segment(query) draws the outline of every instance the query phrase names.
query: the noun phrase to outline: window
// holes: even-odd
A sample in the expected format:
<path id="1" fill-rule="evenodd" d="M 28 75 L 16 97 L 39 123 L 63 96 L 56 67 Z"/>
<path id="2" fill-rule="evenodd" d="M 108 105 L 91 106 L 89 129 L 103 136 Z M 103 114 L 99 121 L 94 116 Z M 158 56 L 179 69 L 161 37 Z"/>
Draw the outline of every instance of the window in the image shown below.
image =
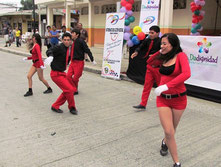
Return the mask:
<path id="1" fill-rule="evenodd" d="M 132 7 L 132 11 L 135 12 L 139 12 L 141 9 L 141 2 L 134 2 L 133 6 Z"/>
<path id="2" fill-rule="evenodd" d="M 186 9 L 186 0 L 174 0 L 173 9 Z"/>
<path id="3" fill-rule="evenodd" d="M 31 32 L 32 30 L 32 21 L 27 21 L 27 32 Z"/>
<path id="4" fill-rule="evenodd" d="M 88 15 L 88 7 L 83 7 L 81 10 L 81 15 Z"/>
<path id="5" fill-rule="evenodd" d="M 94 6 L 94 14 L 99 14 L 99 6 Z"/>
<path id="6" fill-rule="evenodd" d="M 103 4 L 101 13 L 103 14 L 108 13 L 112 13 L 116 12 L 116 4 L 111 4 L 107 5 L 104 5 Z"/>

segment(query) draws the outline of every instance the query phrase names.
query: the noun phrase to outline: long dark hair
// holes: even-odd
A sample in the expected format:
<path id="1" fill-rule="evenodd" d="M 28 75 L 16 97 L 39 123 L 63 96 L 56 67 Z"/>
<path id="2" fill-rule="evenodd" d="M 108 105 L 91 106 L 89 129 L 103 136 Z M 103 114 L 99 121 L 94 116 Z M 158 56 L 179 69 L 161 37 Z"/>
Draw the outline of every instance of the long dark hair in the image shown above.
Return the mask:
<path id="1" fill-rule="evenodd" d="M 34 33 L 32 37 L 35 37 L 36 42 L 40 47 L 41 50 L 42 48 L 41 36 L 39 34 L 35 33 L 35 35 Z"/>
<path id="2" fill-rule="evenodd" d="M 166 37 L 171 45 L 172 46 L 172 50 L 169 52 L 165 54 L 160 54 L 160 55 L 155 58 L 161 60 L 163 60 L 161 61 L 166 62 L 175 57 L 175 55 L 181 52 L 182 52 L 182 48 L 180 46 L 180 41 L 176 34 L 172 33 L 168 33 L 164 34 L 161 38 L 161 40 Z"/>

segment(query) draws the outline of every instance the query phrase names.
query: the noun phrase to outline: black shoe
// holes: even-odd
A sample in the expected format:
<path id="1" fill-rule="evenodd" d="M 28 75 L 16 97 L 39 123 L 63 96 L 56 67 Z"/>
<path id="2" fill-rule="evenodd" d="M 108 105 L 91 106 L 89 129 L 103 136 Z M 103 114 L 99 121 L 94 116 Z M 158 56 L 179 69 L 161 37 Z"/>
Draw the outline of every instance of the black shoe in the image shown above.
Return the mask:
<path id="1" fill-rule="evenodd" d="M 163 142 L 164 138 L 162 141 L 160 153 L 162 156 L 166 156 L 168 153 L 168 148 L 166 144 L 164 143 Z"/>
<path id="2" fill-rule="evenodd" d="M 24 97 L 31 96 L 33 95 L 33 92 L 28 91 L 28 92 L 25 93 L 27 94 L 24 94 Z"/>
<path id="3" fill-rule="evenodd" d="M 11 45 L 11 43 L 9 43 L 9 48 Z"/>
<path id="4" fill-rule="evenodd" d="M 78 91 L 77 91 L 73 93 L 75 94 L 73 95 L 78 95 Z"/>
<path id="5" fill-rule="evenodd" d="M 75 114 L 73 115 L 78 115 L 78 112 L 75 107 L 73 107 L 70 109 L 70 113 Z"/>
<path id="6" fill-rule="evenodd" d="M 52 93 L 52 89 L 47 89 L 47 90 L 43 92 L 45 94 Z"/>
<path id="7" fill-rule="evenodd" d="M 64 112 L 60 109 L 56 109 L 52 107 L 51 106 L 51 110 L 58 113 L 62 113 Z"/>
<path id="8" fill-rule="evenodd" d="M 4 47 L 8 47 L 6 44 Z"/>
<path id="9" fill-rule="evenodd" d="M 89 59 L 85 59 L 86 62 L 89 62 Z"/>
<path id="10" fill-rule="evenodd" d="M 181 166 L 180 162 L 179 164 L 176 163 L 172 166 L 175 167 L 181 167 Z"/>
<path id="11" fill-rule="evenodd" d="M 134 106 L 133 107 L 133 108 L 140 109 L 146 109 L 146 107 L 139 104 L 140 105 Z"/>

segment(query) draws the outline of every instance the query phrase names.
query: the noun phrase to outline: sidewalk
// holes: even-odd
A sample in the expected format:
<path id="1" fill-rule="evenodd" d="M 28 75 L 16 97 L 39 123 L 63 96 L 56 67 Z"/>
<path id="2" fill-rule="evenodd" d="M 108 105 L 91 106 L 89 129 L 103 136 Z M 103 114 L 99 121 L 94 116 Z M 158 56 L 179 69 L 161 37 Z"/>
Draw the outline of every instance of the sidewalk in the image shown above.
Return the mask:
<path id="1" fill-rule="evenodd" d="M 90 62 L 85 62 L 85 66 L 84 70 L 87 71 L 97 73 L 101 73 L 103 57 L 103 46 L 101 45 L 97 46 L 95 46 L 90 48 L 91 51 L 97 64 L 98 65 L 94 65 Z M 24 43 L 23 42 L 21 47 L 16 47 L 15 41 L 10 47 L 4 47 L 5 43 L 3 38 L 0 38 L 0 51 L 2 51 L 19 55 L 26 56 L 30 56 L 30 54 L 27 48 L 27 44 Z M 122 57 L 121 70 L 121 79 L 127 80 L 131 80 L 125 75 L 126 70 L 127 71 L 129 60 L 128 55 Z M 43 58 L 47 58 L 46 53 L 47 47 L 43 45 L 42 48 L 42 54 Z"/>

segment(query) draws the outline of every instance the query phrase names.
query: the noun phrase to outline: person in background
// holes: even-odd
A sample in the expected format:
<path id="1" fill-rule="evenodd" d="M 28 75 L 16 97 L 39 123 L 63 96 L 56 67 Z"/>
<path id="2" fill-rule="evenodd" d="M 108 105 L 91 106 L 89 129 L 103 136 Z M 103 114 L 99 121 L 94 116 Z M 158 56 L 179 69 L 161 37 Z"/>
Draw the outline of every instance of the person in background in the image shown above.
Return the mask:
<path id="1" fill-rule="evenodd" d="M 46 27 L 47 29 L 45 33 L 45 40 L 44 45 L 48 47 L 47 48 L 48 50 L 51 46 L 50 42 L 50 38 L 51 34 L 50 36 L 51 26 L 47 25 L 49 26 Z"/>
<path id="2" fill-rule="evenodd" d="M 160 61 L 153 61 L 153 56 L 149 61 L 150 55 L 151 55 L 157 52 L 159 52 L 158 53 L 154 55 L 154 57 L 159 54 L 160 46 L 160 37 L 159 39 L 160 28 L 157 26 L 151 26 L 149 30 L 149 38 L 146 38 L 140 46 L 136 50 L 131 56 L 132 60 L 133 59 L 138 55 L 138 52 L 141 52 L 144 60 L 145 61 L 147 62 L 147 68 L 145 76 L 145 81 L 143 90 L 140 104 L 136 106 L 132 106 L 135 108 L 138 109 L 146 109 L 146 107 L 150 92 L 153 86 L 153 85 L 155 81 L 158 85 L 160 81 L 159 72 Z"/>
<path id="3" fill-rule="evenodd" d="M 83 29 L 83 27 L 82 23 L 77 23 L 77 29 L 81 30 L 80 31 L 80 38 L 83 39 L 87 44 L 88 40 L 88 34 L 87 30 Z M 89 62 L 88 56 L 85 52 L 85 56 L 84 54 L 85 58 L 85 61 Z"/>
<path id="4" fill-rule="evenodd" d="M 52 31 L 51 29 L 49 36 L 50 34 L 49 38 L 50 36 L 50 42 L 51 46 L 57 45 L 59 42 L 59 38 L 60 34 L 59 33 L 56 29 L 55 25 L 52 26 Z"/>
<path id="5" fill-rule="evenodd" d="M 69 47 L 71 44 L 71 34 L 69 33 L 64 33 L 62 36 L 62 43 L 60 43 L 60 44 L 50 48 L 46 53 L 48 57 L 45 61 L 45 64 L 51 65 L 51 77 L 52 79 L 63 92 L 61 94 L 58 98 L 52 105 L 51 110 L 58 113 L 63 113 L 63 112 L 60 108 L 60 106 L 64 104 L 66 100 L 68 103 L 68 107 L 71 114 L 77 115 L 78 111 L 76 110 L 74 98 L 73 94 L 76 90 L 75 89 L 70 83 L 67 78 L 65 71 L 69 62 L 70 58 L 69 57 Z"/>
<path id="6" fill-rule="evenodd" d="M 62 41 L 62 38 L 63 34 L 67 33 L 65 32 L 69 33 L 70 33 L 70 32 L 66 30 L 66 26 L 63 25 L 61 28 L 62 28 L 62 30 L 60 34 L 59 40 Z"/>
<path id="7" fill-rule="evenodd" d="M 156 99 L 157 108 L 159 112 L 159 116 L 161 124 L 164 130 L 164 134 L 165 136 L 162 141 L 161 146 L 160 154 L 163 156 L 167 155 L 169 149 L 171 155 L 174 162 L 173 167 L 182 167 L 178 157 L 177 148 L 175 137 L 175 133 L 180 120 L 183 113 L 187 105 L 186 87 L 185 87 L 184 83 L 191 75 L 190 68 L 187 55 L 183 52 L 180 46 L 180 42 L 176 34 L 172 33 L 166 33 L 161 38 L 161 54 L 155 58 L 158 60 L 163 62 L 159 70 L 161 78 L 160 83 L 155 90 L 155 94 L 157 95 L 157 101 Z"/>
<path id="8" fill-rule="evenodd" d="M 45 94 L 52 93 L 52 90 L 48 83 L 44 78 L 43 74 L 44 64 L 42 60 L 41 49 L 42 45 L 41 40 L 41 38 L 39 34 L 33 34 L 32 39 L 32 43 L 29 44 L 29 48 L 32 55 L 31 57 L 27 57 L 23 58 L 24 61 L 28 60 L 32 60 L 33 62 L 33 64 L 30 69 L 27 76 L 28 81 L 29 89 L 24 96 L 27 97 L 27 96 L 31 96 L 33 95 L 32 86 L 32 79 L 33 75 L 37 72 L 39 79 L 39 80 L 43 82 L 43 83 L 47 88 L 47 90 L 43 92 Z"/>
<path id="9" fill-rule="evenodd" d="M 6 24 L 4 24 L 3 27 L 3 32 L 5 43 L 5 47 L 8 47 L 8 43 L 10 47 L 10 45 L 11 45 L 9 41 L 9 26 Z"/>
<path id="10" fill-rule="evenodd" d="M 16 32 L 15 30 L 16 38 L 16 45 L 17 47 L 21 46 L 20 40 L 21 36 L 21 32 L 18 28 L 17 26 L 16 28 Z"/>

